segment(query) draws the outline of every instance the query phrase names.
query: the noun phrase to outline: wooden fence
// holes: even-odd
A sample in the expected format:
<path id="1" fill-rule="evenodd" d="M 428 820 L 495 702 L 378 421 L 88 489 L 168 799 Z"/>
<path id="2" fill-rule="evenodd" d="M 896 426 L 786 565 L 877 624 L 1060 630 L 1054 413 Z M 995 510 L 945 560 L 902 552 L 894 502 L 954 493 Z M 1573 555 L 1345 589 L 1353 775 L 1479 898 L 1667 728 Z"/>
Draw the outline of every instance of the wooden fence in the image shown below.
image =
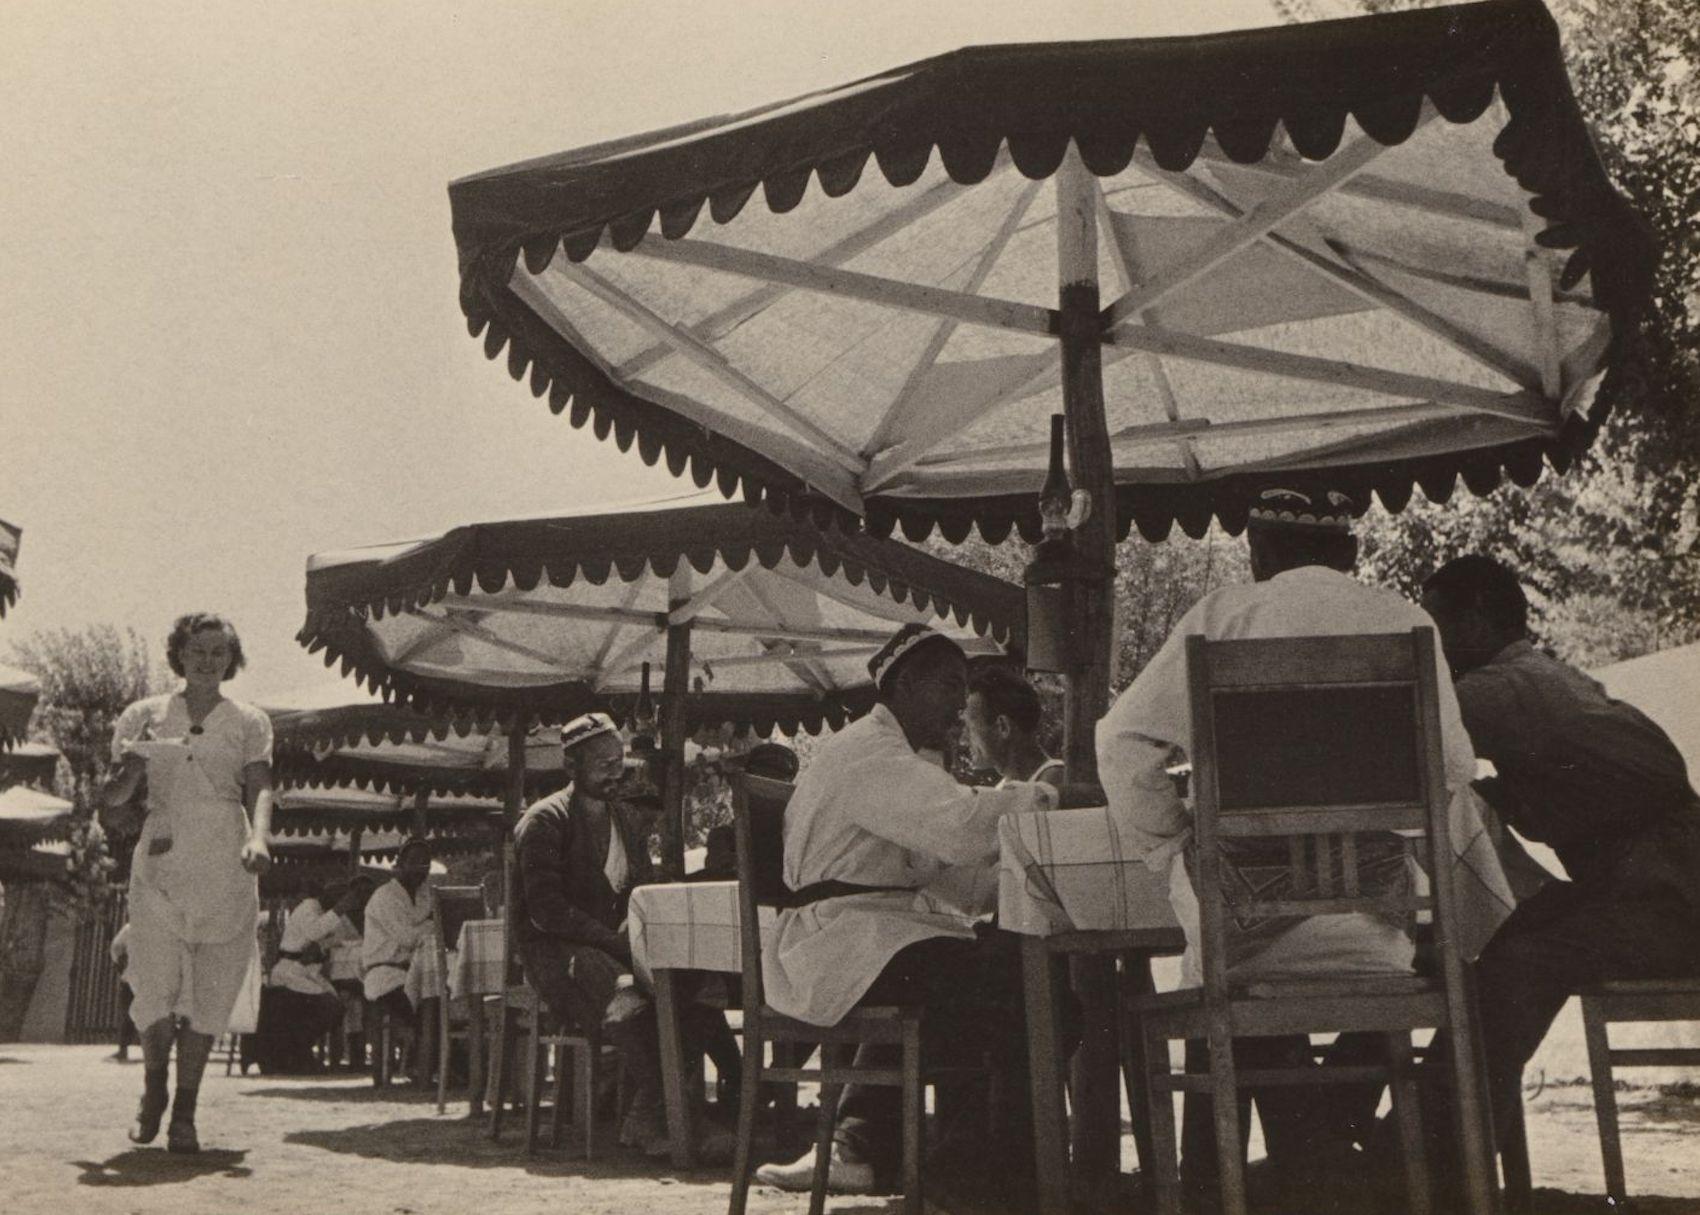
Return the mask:
<path id="1" fill-rule="evenodd" d="M 122 892 L 113 894 L 104 904 L 85 912 L 76 928 L 66 1009 L 65 1042 L 90 1043 L 116 1040 L 121 1015 L 119 1005 L 119 972 L 109 955 L 111 942 L 126 919 L 126 897 Z"/>

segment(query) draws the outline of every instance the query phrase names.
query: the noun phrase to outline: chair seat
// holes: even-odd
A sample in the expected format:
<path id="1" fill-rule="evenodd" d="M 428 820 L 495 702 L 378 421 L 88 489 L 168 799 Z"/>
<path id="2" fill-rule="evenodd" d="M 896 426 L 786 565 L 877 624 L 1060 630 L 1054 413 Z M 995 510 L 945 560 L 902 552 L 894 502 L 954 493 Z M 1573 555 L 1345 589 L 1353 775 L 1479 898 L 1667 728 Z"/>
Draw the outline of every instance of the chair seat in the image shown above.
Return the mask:
<path id="1" fill-rule="evenodd" d="M 852 1009 L 833 1026 L 820 1026 L 783 1015 L 767 1006 L 762 1009 L 759 1018 L 761 1035 L 769 1040 L 821 1043 L 830 1042 L 847 1042 L 875 1044 L 901 1043 L 906 1025 L 918 1024 L 922 1019 L 922 1009 L 897 1006 L 871 1006 Z M 746 1018 L 746 1032 L 750 1029 Z"/>
<path id="2" fill-rule="evenodd" d="M 1258 984 L 1243 988 L 1227 1003 L 1234 1036 L 1393 1030 L 1438 1027 L 1447 1021 L 1443 992 L 1426 980 L 1400 978 L 1400 982 L 1361 987 L 1349 979 L 1336 982 L 1305 981 L 1303 994 L 1269 990 L 1277 985 Z M 1194 988 L 1135 998 L 1128 1003 L 1129 1010 L 1145 1025 L 1172 1038 L 1206 1036 L 1208 1028 L 1204 989 Z"/>
<path id="3" fill-rule="evenodd" d="M 1578 993 L 1584 996 L 1693 995 L 1700 997 L 1700 976 L 1691 978 L 1656 980 L 1606 981 L 1591 986 Z"/>

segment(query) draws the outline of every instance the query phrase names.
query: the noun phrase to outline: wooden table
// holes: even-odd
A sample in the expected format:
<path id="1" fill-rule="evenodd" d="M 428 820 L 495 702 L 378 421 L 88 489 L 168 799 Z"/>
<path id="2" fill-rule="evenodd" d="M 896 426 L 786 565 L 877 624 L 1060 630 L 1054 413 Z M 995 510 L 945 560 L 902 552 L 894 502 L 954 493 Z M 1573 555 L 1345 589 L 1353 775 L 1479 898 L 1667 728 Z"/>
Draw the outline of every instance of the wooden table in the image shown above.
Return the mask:
<path id="1" fill-rule="evenodd" d="M 640 983 L 652 989 L 656 1001 L 664 1096 L 674 1166 L 681 1168 L 694 1167 L 694 1129 L 688 1106 L 683 1043 L 679 1021 L 677 974 L 682 971 L 741 973 L 742 959 L 735 880 L 647 885 L 632 891 L 627 921 L 635 971 Z M 772 932 L 774 910 L 763 907 L 761 928 L 764 939 Z"/>
<path id="2" fill-rule="evenodd" d="M 446 950 L 447 979 L 439 969 L 435 950 L 426 941 L 414 953 L 404 988 L 415 1003 L 424 998 L 448 998 L 463 1001 L 468 1019 L 469 1099 L 471 1117 L 481 1116 L 485 1097 L 485 1038 L 484 997 L 502 994 L 503 920 L 499 919 L 466 920 L 462 925 L 454 948 Z"/>
<path id="3" fill-rule="evenodd" d="M 1085 1034 L 1075 1059 L 1074 1160 L 1095 1173 L 1118 1168 L 1119 1110 L 1116 958 L 1119 954 L 1135 989 L 1150 990 L 1150 958 L 1183 951 L 1186 939 L 1169 903 L 1166 880 L 1129 857 L 1109 810 L 1093 808 L 1006 817 L 1000 825 L 999 926 L 1021 935 L 1037 1172 L 1041 1209 L 1048 1215 L 1071 1209 L 1069 1125 L 1063 1087 L 1064 1065 L 1058 1031 L 1059 958 L 1071 959 L 1083 1005 Z M 1150 1127 L 1143 1091 L 1144 1069 L 1129 1068 L 1131 1119 L 1142 1162 L 1150 1159 Z"/>

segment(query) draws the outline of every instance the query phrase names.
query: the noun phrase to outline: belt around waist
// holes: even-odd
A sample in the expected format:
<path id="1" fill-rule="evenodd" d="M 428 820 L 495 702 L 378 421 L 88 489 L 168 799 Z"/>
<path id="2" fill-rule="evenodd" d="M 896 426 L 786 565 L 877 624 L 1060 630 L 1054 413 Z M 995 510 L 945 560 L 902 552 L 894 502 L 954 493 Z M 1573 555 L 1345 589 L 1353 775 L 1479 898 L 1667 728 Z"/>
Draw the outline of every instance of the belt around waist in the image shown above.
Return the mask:
<path id="1" fill-rule="evenodd" d="M 782 909 L 799 909 L 829 899 L 859 894 L 896 892 L 915 893 L 918 888 L 899 885 L 877 885 L 856 883 L 834 879 L 827 879 L 808 884 L 797 890 L 786 890 L 774 905 Z"/>

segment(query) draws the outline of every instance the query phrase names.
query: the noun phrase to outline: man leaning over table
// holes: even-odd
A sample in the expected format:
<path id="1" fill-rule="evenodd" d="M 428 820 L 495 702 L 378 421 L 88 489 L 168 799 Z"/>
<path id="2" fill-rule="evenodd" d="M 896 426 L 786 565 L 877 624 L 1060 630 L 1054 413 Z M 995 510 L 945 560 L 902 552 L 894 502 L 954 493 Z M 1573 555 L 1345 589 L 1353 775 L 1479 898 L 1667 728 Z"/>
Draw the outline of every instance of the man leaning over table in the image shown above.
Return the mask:
<path id="1" fill-rule="evenodd" d="M 404 1043 L 414 1039 L 415 1010 L 406 990 L 406 980 L 416 952 L 425 944 L 430 922 L 430 893 L 427 886 L 432 856 L 429 843 L 416 836 L 405 841 L 398 854 L 394 877 L 374 891 L 365 905 L 362 942 L 363 989 L 366 1002 L 386 1011 Z M 416 1080 L 423 1075 L 423 1062 L 417 1055 L 414 1062 Z M 434 998 L 421 1001 L 422 1008 L 434 1008 Z"/>
<path id="2" fill-rule="evenodd" d="M 1247 531 L 1254 584 L 1221 587 L 1202 598 L 1179 622 L 1164 645 L 1097 726 L 1099 770 L 1113 813 L 1150 869 L 1169 875 L 1171 901 L 1189 942 L 1183 961 L 1183 984 L 1201 984 L 1197 903 L 1186 865 L 1192 836 L 1190 814 L 1166 768 L 1173 750 L 1190 748 L 1190 709 L 1185 644 L 1191 634 L 1215 640 L 1403 632 L 1435 624 L 1423 610 L 1392 592 L 1370 587 L 1354 578 L 1358 544 L 1350 529 L 1354 503 L 1337 491 L 1270 489 L 1251 513 Z M 1351 973 L 1410 973 L 1415 947 L 1401 924 L 1365 914 L 1337 914 L 1237 928 L 1230 918 L 1227 942 L 1230 979 L 1241 982 Z M 1349 1146 L 1316 1086 L 1298 1085 L 1255 1092 L 1270 1160 L 1282 1180 L 1298 1184 L 1332 1169 Z M 1216 1187 L 1216 1153 L 1208 1096 L 1187 1095 L 1182 1138 L 1182 1185 L 1197 1194 Z M 1456 792 L 1468 788 L 1475 759 L 1449 682 L 1441 669 L 1439 705 L 1447 785 Z M 1306 1037 L 1240 1039 L 1235 1056 L 1241 1067 L 1304 1067 L 1312 1061 Z M 1386 840 L 1380 881 L 1394 885 L 1408 880 L 1399 844 Z M 1206 1058 L 1203 1042 L 1188 1042 L 1188 1070 L 1203 1070 Z"/>
<path id="3" fill-rule="evenodd" d="M 1481 952 L 1476 973 L 1495 1124 L 1503 1128 L 1516 1112 L 1522 1072 L 1567 998 L 1585 986 L 1606 980 L 1700 977 L 1700 807 L 1682 756 L 1663 730 L 1638 710 L 1609 696 L 1594 679 L 1534 649 L 1527 635 L 1527 601 L 1515 573 L 1489 558 L 1469 555 L 1446 564 L 1425 582 L 1423 603 L 1438 624 L 1447 660 L 1457 676 L 1457 700 L 1476 754 L 1492 762 L 1497 775 L 1477 786 L 1510 827 L 1554 849 L 1570 880 L 1552 880 L 1518 907 Z"/>
<path id="4" fill-rule="evenodd" d="M 967 658 L 954 640 L 913 623 L 902 628 L 868 664 L 878 693 L 874 709 L 824 742 L 804 772 L 785 811 L 783 877 L 798 903 L 780 913 L 763 957 L 767 1002 L 780 1012 L 812 1024 L 831 1027 L 858 1004 L 922 1006 L 925 1010 L 923 1050 L 935 1065 L 953 1054 L 990 1052 L 1006 1077 L 1010 1100 L 998 1142 L 945 1125 L 941 1151 L 928 1166 L 929 1183 L 966 1190 L 970 1160 L 978 1181 L 1017 1210 L 1030 1209 L 1032 1144 L 1026 1099 L 1026 1047 L 1017 951 L 1008 935 L 975 924 L 975 915 L 928 891 L 929 882 L 961 866 L 995 866 L 998 821 L 1004 814 L 1053 809 L 1057 792 L 1047 785 L 1019 781 L 997 789 L 970 788 L 957 782 L 938 761 L 963 711 L 967 688 Z M 896 1169 L 900 1121 L 898 1090 L 852 1086 L 844 1094 L 829 1167 L 829 1187 L 838 1192 L 867 1192 Z M 794 1163 L 759 1168 L 756 1180 L 791 1190 L 809 1186 L 813 1153 Z M 896 1065 L 895 1048 L 869 1048 L 860 1061 Z M 954 1106 L 972 1114 L 969 1101 Z"/>

